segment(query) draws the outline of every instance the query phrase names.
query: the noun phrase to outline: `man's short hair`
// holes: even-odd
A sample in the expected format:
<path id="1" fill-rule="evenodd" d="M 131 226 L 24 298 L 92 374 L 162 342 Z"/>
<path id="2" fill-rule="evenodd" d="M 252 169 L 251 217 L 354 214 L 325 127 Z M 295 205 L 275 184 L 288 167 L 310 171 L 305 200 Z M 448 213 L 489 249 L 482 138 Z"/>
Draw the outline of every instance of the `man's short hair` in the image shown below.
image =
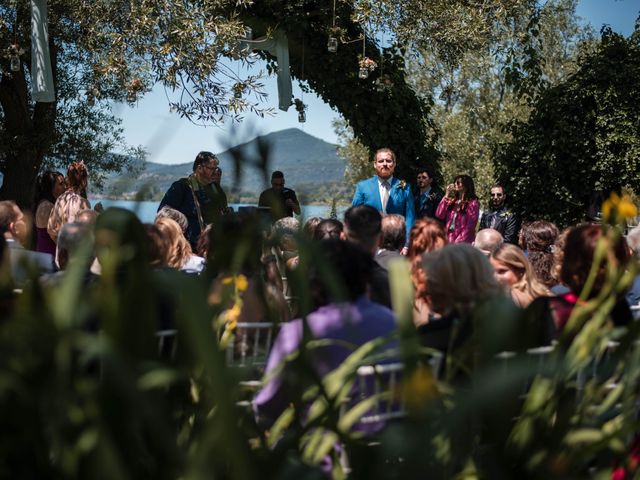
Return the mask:
<path id="1" fill-rule="evenodd" d="M 65 264 L 75 255 L 76 255 L 80 247 L 84 242 L 88 241 L 93 244 L 93 236 L 90 228 L 86 223 L 73 222 L 64 224 L 61 228 L 57 238 L 56 253 L 56 262 L 60 268 L 64 266 L 60 264 L 61 256 L 65 256 Z"/>
<path id="2" fill-rule="evenodd" d="M 7 200 L 3 201 L 0 201 L 0 233 L 4 233 L 9 229 L 9 225 L 17 220 L 19 207 L 17 205 L 14 201 Z"/>
<path id="3" fill-rule="evenodd" d="M 387 147 L 384 147 L 379 149 L 374 153 L 373 160 L 375 161 L 376 158 L 379 153 L 390 153 L 392 158 L 394 162 L 396 162 L 396 158 L 395 153 L 391 149 Z"/>
<path id="4" fill-rule="evenodd" d="M 357 205 L 349 208 L 344 215 L 344 224 L 347 235 L 347 239 L 359 244 L 367 250 L 372 249 L 377 243 L 381 230 L 381 224 L 382 218 L 379 212 L 374 208 L 368 205 Z"/>
<path id="5" fill-rule="evenodd" d="M 489 255 L 493 250 L 499 246 L 504 243 L 503 237 L 499 231 L 489 228 L 485 228 L 487 229 L 482 229 L 477 232 L 473 245 L 476 248 L 486 255 Z"/>
<path id="6" fill-rule="evenodd" d="M 168 218 L 174 220 L 181 228 L 183 233 L 187 230 L 188 226 L 188 220 L 186 216 L 181 212 L 177 210 L 167 206 L 163 206 L 157 213 L 154 222 L 161 218 Z"/>
<path id="7" fill-rule="evenodd" d="M 192 169 L 193 169 L 194 173 L 198 167 L 212 160 L 217 160 L 217 159 L 216 155 L 211 152 L 206 151 L 202 151 L 197 154 L 197 155 L 194 161 Z"/>
<path id="8" fill-rule="evenodd" d="M 284 175 L 282 171 L 274 171 L 271 176 L 271 178 L 272 180 L 278 178 L 284 178 Z"/>
<path id="9" fill-rule="evenodd" d="M 381 248 L 393 251 L 399 251 L 404 247 L 406 239 L 406 225 L 404 217 L 398 214 L 390 214 L 383 217 L 381 223 L 381 230 L 382 234 L 381 241 Z"/>
<path id="10" fill-rule="evenodd" d="M 422 173 L 426 173 L 428 175 L 429 179 L 434 179 L 434 176 L 431 170 L 431 169 L 424 167 L 426 168 L 417 168 L 416 171 L 416 176 Z"/>

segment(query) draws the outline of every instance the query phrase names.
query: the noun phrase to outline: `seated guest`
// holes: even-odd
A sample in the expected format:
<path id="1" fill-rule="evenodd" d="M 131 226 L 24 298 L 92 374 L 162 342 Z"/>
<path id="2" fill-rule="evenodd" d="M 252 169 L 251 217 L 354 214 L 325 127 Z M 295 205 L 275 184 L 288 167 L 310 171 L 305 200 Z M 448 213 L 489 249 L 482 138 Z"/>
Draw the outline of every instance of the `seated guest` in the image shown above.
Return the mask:
<path id="1" fill-rule="evenodd" d="M 0 201 L 0 229 L 7 244 L 9 255 L 9 259 L 13 281 L 18 285 L 24 284 L 28 279 L 31 274 L 35 276 L 46 273 L 51 273 L 55 271 L 54 260 L 52 255 L 48 253 L 38 252 L 32 251 L 25 248 L 30 238 L 30 229 L 28 222 L 23 213 L 14 201 Z"/>
<path id="2" fill-rule="evenodd" d="M 185 214 L 175 209 L 165 205 L 166 206 L 161 207 L 156 214 L 155 221 L 161 218 L 169 218 L 175 221 L 180 227 L 184 235 L 187 230 L 188 226 L 188 220 Z"/>
<path id="3" fill-rule="evenodd" d="M 316 295 L 316 304 L 324 305 L 306 316 L 306 322 L 312 339 L 329 339 L 341 342 L 310 350 L 310 365 L 315 373 L 305 378 L 293 376 L 295 372 L 290 372 L 285 364 L 283 372 L 271 378 L 272 374 L 280 368 L 288 356 L 300 348 L 304 340 L 305 323 L 300 319 L 283 324 L 269 356 L 265 377 L 271 379 L 255 397 L 254 406 L 260 419 L 269 424 L 275 420 L 290 403 L 300 399 L 302 393 L 315 378 L 320 378 L 338 367 L 353 351 L 345 345 L 351 344 L 356 348 L 371 340 L 391 334 L 396 328 L 394 316 L 390 310 L 370 301 L 366 296 L 367 282 L 373 263 L 367 254 L 353 244 L 336 240 L 326 240 L 321 243 L 322 259 L 334 272 L 332 279 L 338 279 L 338 288 L 328 284 L 326 276 L 318 264 L 313 262 L 309 274 L 311 289 Z M 297 373 L 304 371 L 298 368 Z"/>
<path id="4" fill-rule="evenodd" d="M 478 250 L 470 245 L 460 244 L 451 244 L 425 255 L 422 264 L 427 280 L 423 298 L 433 312 L 437 313 L 440 317 L 418 327 L 418 333 L 424 345 L 443 352 L 460 347 L 469 339 L 473 330 L 470 317 L 475 307 L 481 302 L 501 295 L 502 291 L 493 274 L 493 270 L 487 258 Z"/>
<path id="5" fill-rule="evenodd" d="M 523 308 L 527 307 L 534 299 L 544 296 L 551 296 L 551 292 L 541 283 L 537 279 L 532 270 L 527 258 L 519 247 L 509 243 L 503 243 L 492 250 L 489 259 L 495 271 L 496 280 L 504 287 L 516 305 Z"/>
<path id="6" fill-rule="evenodd" d="M 339 239 L 344 229 L 342 222 L 336 219 L 325 219 L 320 222 L 317 226 L 313 235 L 313 239 L 318 240 L 328 239 L 332 238 L 335 239 Z"/>
<path id="7" fill-rule="evenodd" d="M 405 247 L 406 237 L 406 228 L 403 216 L 396 214 L 389 214 L 382 217 L 380 245 L 375 257 L 376 262 L 387 271 L 389 261 L 394 258 L 404 258 L 400 251 Z"/>
<path id="8" fill-rule="evenodd" d="M 478 231 L 474 241 L 473 246 L 479 250 L 488 257 L 491 251 L 503 244 L 504 240 L 501 234 L 496 230 L 490 228 L 486 228 Z"/>
<path id="9" fill-rule="evenodd" d="M 91 209 L 83 209 L 78 212 L 75 218 L 75 223 L 85 224 L 86 225 L 91 226 L 95 225 L 96 220 L 99 214 L 98 211 Z"/>
<path id="10" fill-rule="evenodd" d="M 324 220 L 320 217 L 310 217 L 305 223 L 302 229 L 302 233 L 308 238 L 313 238 L 317 225 Z"/>
<path id="11" fill-rule="evenodd" d="M 94 249 L 94 241 L 93 234 L 89 226 L 79 223 L 73 222 L 63 225 L 59 233 L 56 249 L 56 256 L 55 261 L 60 271 L 50 275 L 44 275 L 42 278 L 43 283 L 50 285 L 54 285 L 60 282 L 65 276 L 66 272 L 72 264 L 82 261 L 85 265 L 81 267 L 84 272 L 84 284 L 86 285 L 95 280 L 96 275 L 90 272 L 90 267 L 95 258 Z M 79 256 L 84 254 L 84 258 Z"/>
<path id="12" fill-rule="evenodd" d="M 90 204 L 87 199 L 86 191 L 88 184 L 88 173 L 84 162 L 74 162 L 68 167 L 67 174 L 67 190 L 56 199 L 54 206 L 49 217 L 47 228 L 49 234 L 53 241 L 57 241 L 58 234 L 62 226 L 66 223 L 74 222 L 79 211 L 91 208 Z"/>
<path id="13" fill-rule="evenodd" d="M 583 292 L 591 271 L 597 245 L 603 237 L 603 228 L 599 225 L 590 224 L 575 227 L 567 234 L 560 272 L 561 281 L 570 289 L 569 293 L 549 298 L 539 298 L 530 305 L 528 313 L 541 322 L 550 338 L 558 337 L 565 328 L 575 306 L 579 301 L 579 297 L 585 293 L 587 300 L 593 299 L 599 295 L 607 280 L 607 268 L 613 266 L 619 268 L 625 268 L 629 259 L 629 252 L 623 239 L 619 239 L 615 244 L 608 247 L 611 253 L 606 260 L 599 265 L 594 282 L 588 292 Z M 632 319 L 628 304 L 621 296 L 616 302 L 609 316 L 610 324 L 617 326 L 628 324 Z"/>
<path id="14" fill-rule="evenodd" d="M 35 200 L 33 204 L 35 206 L 34 219 L 36 234 L 36 251 L 55 255 L 56 245 L 47 232 L 47 227 L 50 215 L 56 200 L 66 190 L 65 177 L 58 171 L 48 170 L 38 177 L 37 182 Z"/>
<path id="15" fill-rule="evenodd" d="M 150 265 L 154 268 L 160 268 L 167 267 L 169 259 L 169 255 L 171 246 L 169 239 L 160 229 L 157 224 L 146 224 L 144 225 L 147 236 L 149 248 L 149 259 Z"/>
<path id="16" fill-rule="evenodd" d="M 175 221 L 167 217 L 161 217 L 155 222 L 162 234 L 169 240 L 169 250 L 167 266 L 188 273 L 193 273 L 197 274 L 201 273 L 204 268 L 204 258 L 198 256 L 193 254 L 189 243 L 184 236 L 180 227 Z"/>
<path id="17" fill-rule="evenodd" d="M 375 302 L 391 308 L 391 296 L 388 275 L 387 271 L 372 259 L 377 251 L 381 234 L 381 224 L 382 218 L 379 212 L 374 208 L 368 205 L 358 205 L 349 208 L 345 213 L 344 218 L 344 230 L 342 234 L 343 239 L 356 245 L 369 254 L 373 264 L 371 274 L 369 278 L 369 296 Z"/>
<path id="18" fill-rule="evenodd" d="M 548 289 L 552 287 L 557 283 L 551 274 L 554 262 L 553 257 L 554 244 L 559 234 L 559 231 L 556 225 L 547 221 L 540 220 L 525 224 L 522 228 L 520 246 L 526 253 L 535 274 L 539 281 L 543 283 Z"/>
<path id="19" fill-rule="evenodd" d="M 634 261 L 640 261 L 640 226 L 636 226 L 627 234 L 626 238 L 627 244 L 633 256 Z M 640 305 L 640 274 L 635 277 L 631 287 L 626 296 L 626 300 L 630 306 L 636 306 Z"/>
<path id="20" fill-rule="evenodd" d="M 271 281 L 262 257 L 263 239 L 263 231 L 257 212 L 243 211 L 222 216 L 220 223 L 210 231 L 210 243 L 216 247 L 208 250 L 206 273 L 211 280 L 211 285 L 209 299 L 210 303 L 217 304 L 221 303 L 224 282 L 233 276 L 238 277 L 243 276 L 246 280 L 246 286 L 240 294 L 242 301 L 242 306 L 236 319 L 239 322 L 255 322 L 268 321 L 277 323 L 290 320 L 290 311 L 282 291 Z"/>
<path id="21" fill-rule="evenodd" d="M 428 218 L 423 218 L 416 221 L 411 231 L 407 258 L 409 259 L 411 266 L 411 274 L 415 292 L 414 300 L 413 319 L 416 326 L 418 326 L 428 322 L 432 314 L 425 300 L 426 288 L 426 277 L 422 265 L 422 259 L 424 254 L 444 247 L 447 243 L 447 236 L 441 223 L 434 219 Z"/>

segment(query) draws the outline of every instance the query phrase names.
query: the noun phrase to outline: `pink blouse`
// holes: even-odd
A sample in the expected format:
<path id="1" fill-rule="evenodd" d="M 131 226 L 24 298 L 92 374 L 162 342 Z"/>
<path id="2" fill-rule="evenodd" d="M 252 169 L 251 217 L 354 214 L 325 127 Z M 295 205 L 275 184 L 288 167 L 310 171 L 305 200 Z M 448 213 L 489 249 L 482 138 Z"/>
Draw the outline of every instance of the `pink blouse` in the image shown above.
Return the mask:
<path id="1" fill-rule="evenodd" d="M 476 199 L 466 202 L 451 200 L 444 196 L 438 206 L 435 213 L 436 217 L 444 221 L 449 243 L 472 243 L 475 238 L 475 232 L 479 214 L 479 201 Z"/>

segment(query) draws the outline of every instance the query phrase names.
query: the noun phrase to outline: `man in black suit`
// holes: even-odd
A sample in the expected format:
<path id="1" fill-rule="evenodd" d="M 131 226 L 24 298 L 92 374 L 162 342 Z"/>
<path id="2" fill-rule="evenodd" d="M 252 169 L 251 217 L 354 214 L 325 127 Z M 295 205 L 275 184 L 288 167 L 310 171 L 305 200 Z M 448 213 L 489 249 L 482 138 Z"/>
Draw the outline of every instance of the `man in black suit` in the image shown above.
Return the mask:
<path id="1" fill-rule="evenodd" d="M 519 216 L 509 209 L 505 204 L 507 196 L 502 185 L 496 184 L 490 189 L 491 199 L 490 209 L 484 212 L 480 220 L 480 229 L 484 229 L 491 228 L 497 230 L 503 237 L 505 242 L 518 245 L 518 235 L 520 228 Z"/>
<path id="2" fill-rule="evenodd" d="M 433 176 L 428 170 L 424 169 L 418 172 L 416 179 L 417 188 L 414 197 L 414 202 L 416 215 L 416 219 L 426 217 L 435 218 L 435 212 L 438 205 L 443 197 L 443 192 L 436 188 L 433 182 Z"/>

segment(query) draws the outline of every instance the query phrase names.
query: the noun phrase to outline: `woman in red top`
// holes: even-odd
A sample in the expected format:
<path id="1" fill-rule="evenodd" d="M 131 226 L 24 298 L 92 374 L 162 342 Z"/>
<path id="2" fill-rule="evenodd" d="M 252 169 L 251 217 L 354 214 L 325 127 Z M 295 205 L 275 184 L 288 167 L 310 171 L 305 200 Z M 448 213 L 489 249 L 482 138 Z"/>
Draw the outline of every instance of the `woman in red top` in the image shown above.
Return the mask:
<path id="1" fill-rule="evenodd" d="M 478 221 L 479 213 L 479 203 L 472 178 L 468 175 L 457 175 L 453 183 L 447 186 L 446 190 L 446 194 L 440 202 L 436 210 L 436 217 L 444 221 L 449 243 L 472 243 L 475 238 L 476 225 Z"/>

